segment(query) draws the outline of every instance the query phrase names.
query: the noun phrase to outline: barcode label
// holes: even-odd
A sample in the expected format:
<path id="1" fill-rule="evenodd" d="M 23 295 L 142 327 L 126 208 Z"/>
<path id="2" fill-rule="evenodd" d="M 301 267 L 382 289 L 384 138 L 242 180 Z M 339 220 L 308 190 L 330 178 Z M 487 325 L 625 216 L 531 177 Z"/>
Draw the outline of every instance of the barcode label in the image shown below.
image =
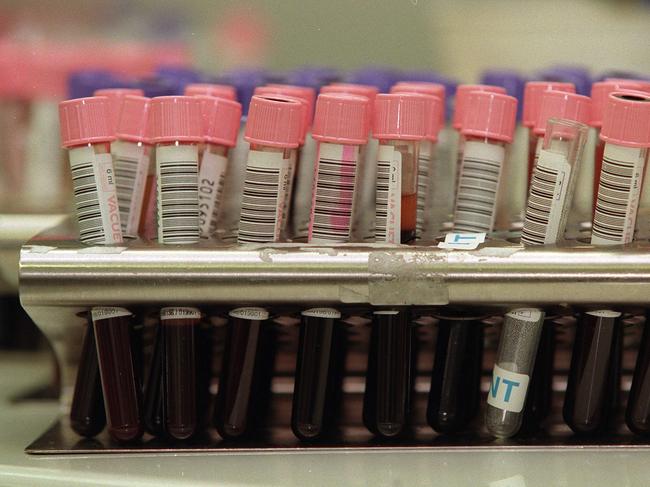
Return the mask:
<path id="1" fill-rule="evenodd" d="M 220 209 L 220 205 L 228 162 L 228 157 L 210 152 L 207 148 L 203 154 L 199 171 L 198 195 L 199 199 L 199 212 L 200 232 L 202 237 L 208 237 L 215 232 Z"/>
<path id="2" fill-rule="evenodd" d="M 201 313 L 199 309 L 191 307 L 167 307 L 160 310 L 160 316 L 161 320 L 173 320 L 177 319 L 190 320 L 201 320 Z"/>
<path id="3" fill-rule="evenodd" d="M 425 231 L 428 229 L 428 218 L 431 211 L 430 177 L 432 157 L 432 142 L 424 139 L 420 144 L 418 163 L 417 204 L 416 217 L 416 240 L 422 239 Z"/>
<path id="4" fill-rule="evenodd" d="M 145 183 L 149 168 L 150 158 L 145 146 L 136 143 L 124 141 L 115 141 L 111 145 L 116 182 L 116 189 L 119 206 L 122 229 L 125 234 L 131 236 L 137 236 L 142 209 L 145 187 Z"/>
<path id="5" fill-rule="evenodd" d="M 316 161 L 314 187 L 309 232 L 309 242 L 329 243 L 349 241 L 356 181 L 356 172 L 359 154 L 359 146 L 324 143 L 320 143 L 318 157 Z"/>
<path id="6" fill-rule="evenodd" d="M 199 241 L 198 179 L 198 149 L 196 145 L 180 145 L 176 146 L 158 146 L 156 152 L 157 180 L 158 201 L 157 205 L 158 235 L 159 242 L 165 244 L 190 244 Z"/>
<path id="7" fill-rule="evenodd" d="M 132 313 L 126 309 L 121 307 L 94 307 L 91 311 L 91 315 L 93 322 L 100 320 L 107 319 L 122 317 L 127 317 L 132 316 Z"/>
<path id="8" fill-rule="evenodd" d="M 86 146 L 70 149 L 69 154 L 74 194 L 74 199 L 81 241 L 88 244 L 108 244 L 123 243 L 122 234 L 112 158 L 109 153 L 96 154 L 93 147 Z"/>
<path id="9" fill-rule="evenodd" d="M 645 159 L 645 149 L 624 147 L 606 143 L 604 153 L 593 224 L 591 243 L 597 245 L 609 245 L 624 244 L 632 242 L 641 188 Z"/>
<path id="10" fill-rule="evenodd" d="M 534 245 L 555 244 L 560 237 L 561 223 L 569 208 L 570 202 L 566 201 L 571 172 L 571 168 L 565 155 L 545 150 L 540 150 L 533 173 L 526 210 L 521 240 L 525 245 Z"/>
<path id="11" fill-rule="evenodd" d="M 497 194 L 505 155 L 505 148 L 501 145 L 472 141 L 465 141 L 454 215 L 454 232 L 481 232 L 490 233 L 493 229 L 496 211 Z"/>
<path id="12" fill-rule="evenodd" d="M 380 145 L 378 150 L 377 163 L 376 206 L 376 224 L 375 237 L 377 242 L 400 244 L 401 212 L 401 174 L 402 168 L 401 153 L 389 145 Z"/>
<path id="13" fill-rule="evenodd" d="M 250 150 L 247 163 L 243 192 L 238 237 L 238 243 L 265 243 L 279 241 L 284 222 L 283 218 L 286 212 L 285 203 L 288 197 L 291 166 L 295 161 L 295 156 L 285 158 L 283 152 L 266 152 Z"/>
<path id="14" fill-rule="evenodd" d="M 287 227 L 289 221 L 289 217 L 291 209 L 291 203 L 293 196 L 294 183 L 295 181 L 297 155 L 295 151 L 292 151 L 290 157 L 289 173 L 287 182 L 286 195 L 283 206 L 282 215 L 281 238 L 287 238 L 290 236 L 286 233 L 289 229 Z"/>

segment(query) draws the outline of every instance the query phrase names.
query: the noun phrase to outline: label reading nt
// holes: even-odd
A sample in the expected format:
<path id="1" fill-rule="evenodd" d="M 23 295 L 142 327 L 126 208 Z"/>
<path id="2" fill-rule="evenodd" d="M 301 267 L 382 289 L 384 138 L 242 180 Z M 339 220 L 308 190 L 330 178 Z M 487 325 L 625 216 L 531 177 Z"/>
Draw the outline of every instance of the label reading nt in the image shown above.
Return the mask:
<path id="1" fill-rule="evenodd" d="M 492 381 L 488 393 L 488 404 L 499 409 L 517 413 L 522 411 L 524 406 L 529 380 L 529 376 L 509 371 L 495 365 L 493 371 Z"/>

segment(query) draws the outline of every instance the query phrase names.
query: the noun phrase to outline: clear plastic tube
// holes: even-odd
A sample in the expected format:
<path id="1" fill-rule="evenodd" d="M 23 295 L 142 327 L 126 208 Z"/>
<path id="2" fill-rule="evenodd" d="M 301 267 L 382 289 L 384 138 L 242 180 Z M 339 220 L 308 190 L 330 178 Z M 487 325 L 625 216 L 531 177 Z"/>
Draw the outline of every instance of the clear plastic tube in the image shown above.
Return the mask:
<path id="1" fill-rule="evenodd" d="M 438 204 L 441 203 L 440 198 L 435 192 L 435 190 L 441 191 L 436 186 L 436 169 L 439 164 L 436 158 L 436 142 L 429 140 L 424 140 L 420 142 L 418 161 L 417 190 L 416 235 L 416 240 L 420 242 L 430 242 L 438 236 L 439 236 L 445 219 L 438 208 Z"/>
<path id="2" fill-rule="evenodd" d="M 493 231 L 496 214 L 496 206 L 504 162 L 507 156 L 507 143 L 482 137 L 463 136 L 463 148 L 461 168 L 454 214 L 454 231 L 473 233 L 489 233 Z"/>
<path id="3" fill-rule="evenodd" d="M 547 124 L 545 137 L 536 155 L 529 192 L 521 240 L 524 245 L 535 245 L 554 244 L 563 239 L 567 220 L 572 201 L 585 143 L 589 128 L 582 123 L 566 120 L 550 119 Z"/>
<path id="4" fill-rule="evenodd" d="M 375 229 L 376 241 L 389 243 L 404 244 L 414 241 L 416 234 L 417 208 L 418 174 L 419 142 L 403 140 L 380 140 L 377 159 L 376 214 Z"/>
<path id="5" fill-rule="evenodd" d="M 516 434 L 521 426 L 528 385 L 534 365 L 544 318 L 544 311 L 534 308 L 520 308 L 511 311 L 505 315 L 500 338 L 498 351 L 487 401 L 486 418 L 486 427 L 491 434 L 499 438 L 507 438 Z"/>
<path id="6" fill-rule="evenodd" d="M 242 198 L 238 237 L 238 243 L 264 243 L 280 241 L 285 222 L 288 205 L 290 178 L 296 159 L 296 150 L 269 147 L 252 144 L 248 154 Z"/>
<path id="7" fill-rule="evenodd" d="M 217 224 L 219 217 L 225 180 L 228 168 L 228 147 L 216 144 L 208 143 L 203 150 L 200 165 L 198 180 L 199 216 L 200 232 L 201 236 L 206 238 L 212 235 L 216 232 Z"/>

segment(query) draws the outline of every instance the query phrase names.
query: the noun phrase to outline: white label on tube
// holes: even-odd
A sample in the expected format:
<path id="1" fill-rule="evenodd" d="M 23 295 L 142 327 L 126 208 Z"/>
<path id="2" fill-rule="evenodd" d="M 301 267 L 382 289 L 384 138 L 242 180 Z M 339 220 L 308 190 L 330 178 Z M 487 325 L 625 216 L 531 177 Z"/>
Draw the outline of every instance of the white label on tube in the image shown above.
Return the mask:
<path id="1" fill-rule="evenodd" d="M 201 319 L 201 312 L 197 308 L 189 307 L 168 307 L 160 309 L 160 316 L 161 320 L 182 319 L 188 319 L 197 320 Z"/>
<path id="2" fill-rule="evenodd" d="M 418 159 L 417 200 L 416 225 L 416 240 L 422 239 L 426 230 L 428 230 L 428 217 L 431 211 L 430 179 L 430 172 L 433 142 L 427 140 L 420 141 L 420 146 Z"/>
<path id="3" fill-rule="evenodd" d="M 242 308 L 238 308 L 230 311 L 229 316 L 236 318 L 248 320 L 259 321 L 264 321 L 269 318 L 269 314 L 267 310 L 263 308 L 253 307 L 244 307 Z"/>
<path id="4" fill-rule="evenodd" d="M 590 311 L 586 312 L 586 314 L 598 317 L 607 318 L 617 318 L 621 316 L 621 313 L 616 311 L 610 310 L 597 310 L 595 311 Z"/>
<path id="5" fill-rule="evenodd" d="M 469 140 L 464 143 L 463 154 L 459 178 L 458 190 L 454 215 L 454 230 L 461 232 L 482 232 L 489 233 L 493 230 L 496 211 L 497 196 L 505 154 L 505 149 L 502 145 Z"/>
<path id="6" fill-rule="evenodd" d="M 625 244 L 632 241 L 638 207 L 645 161 L 646 149 L 625 147 L 609 144 L 605 144 L 598 194 L 594 217 L 591 243 L 595 245 L 610 245 Z"/>
<path id="7" fill-rule="evenodd" d="M 116 180 L 116 190 L 119 203 L 122 228 L 125 234 L 131 236 L 137 236 L 143 202 L 146 180 L 149 168 L 150 158 L 144 146 L 133 142 L 117 140 L 111 144 Z"/>
<path id="8" fill-rule="evenodd" d="M 449 233 L 445 235 L 445 241 L 438 243 L 438 248 L 457 250 L 472 250 L 478 248 L 480 244 L 485 243 L 486 233 Z"/>
<path id="9" fill-rule="evenodd" d="M 249 150 L 242 199 L 238 238 L 238 243 L 266 243 L 279 241 L 284 222 L 282 218 L 285 214 L 289 188 L 289 179 L 291 175 L 291 166 L 295 161 L 295 157 L 285 158 L 282 152 L 272 152 Z"/>
<path id="10" fill-rule="evenodd" d="M 544 316 L 544 312 L 539 309 L 535 308 L 520 308 L 510 311 L 505 315 L 517 320 L 529 322 L 534 323 L 538 323 L 542 320 Z"/>
<path id="11" fill-rule="evenodd" d="M 325 243 L 348 242 L 350 238 L 351 223 L 355 192 L 357 164 L 359 155 L 359 146 L 321 143 L 319 147 L 318 157 L 316 161 L 312 206 L 309 230 L 309 243 Z"/>
<path id="12" fill-rule="evenodd" d="M 168 244 L 189 244 L 197 242 L 199 238 L 198 181 L 198 149 L 196 145 L 184 144 L 182 145 L 158 146 L 156 152 L 157 179 L 158 237 L 159 243 Z"/>
<path id="13" fill-rule="evenodd" d="M 289 236 L 282 233 L 286 231 L 290 213 L 294 187 L 296 171 L 297 157 L 298 151 L 291 151 L 289 162 L 289 175 L 288 175 L 282 215 L 282 221 L 281 236 Z"/>
<path id="14" fill-rule="evenodd" d="M 488 404 L 496 408 L 507 411 L 517 413 L 521 412 L 524 406 L 529 379 L 528 375 L 512 372 L 502 368 L 495 364 L 494 367 L 492 380 L 488 394 Z"/>
<path id="15" fill-rule="evenodd" d="M 206 149 L 203 153 L 199 171 L 198 184 L 199 210 L 200 231 L 202 237 L 208 237 L 215 231 L 218 217 L 225 176 L 228 164 L 228 160 L 225 156 L 214 153 Z"/>
<path id="16" fill-rule="evenodd" d="M 81 241 L 90 244 L 109 244 L 122 243 L 122 234 L 112 158 L 109 153 L 96 154 L 92 146 L 85 146 L 71 149 L 69 153 L 74 190 L 74 196 Z"/>
<path id="17" fill-rule="evenodd" d="M 114 318 L 132 316 L 131 312 L 124 308 L 118 307 L 94 307 L 91 311 L 92 320 L 95 321 Z"/>
<path id="18" fill-rule="evenodd" d="M 376 241 L 381 242 L 397 244 L 401 243 L 401 194 L 402 166 L 401 153 L 389 145 L 380 145 L 378 150 L 377 165 L 376 200 Z"/>
<path id="19" fill-rule="evenodd" d="M 334 319 L 341 319 L 341 314 L 338 310 L 331 308 L 313 308 L 301 312 L 302 316 L 319 318 Z"/>
<path id="20" fill-rule="evenodd" d="M 570 178 L 571 168 L 564 154 L 540 149 L 538 159 L 533 172 L 522 234 L 522 242 L 527 245 L 534 245 L 555 244 L 560 237 L 562 217 L 568 210 L 566 200 Z"/>

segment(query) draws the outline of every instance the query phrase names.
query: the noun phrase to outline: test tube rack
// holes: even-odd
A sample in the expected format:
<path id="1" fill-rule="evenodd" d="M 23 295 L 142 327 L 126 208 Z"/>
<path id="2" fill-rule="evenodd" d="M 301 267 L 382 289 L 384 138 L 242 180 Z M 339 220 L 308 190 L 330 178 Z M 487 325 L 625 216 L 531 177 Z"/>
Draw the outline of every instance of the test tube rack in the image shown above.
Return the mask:
<path id="1" fill-rule="evenodd" d="M 616 305 L 618 309 L 644 307 L 650 295 L 650 243 L 604 248 L 574 242 L 564 246 L 529 248 L 505 241 L 489 240 L 475 250 L 448 250 L 430 246 L 389 246 L 382 244 L 347 244 L 324 246 L 289 244 L 226 246 L 209 240 L 193 246 L 161 246 L 154 242 L 132 241 L 120 247 L 88 247 L 74 240 L 72 228 L 68 224 L 41 234 L 23 246 L 20 256 L 20 294 L 23 307 L 52 343 L 61 367 L 63 410 L 70 400 L 86 310 L 99 305 L 123 306 L 131 310 L 172 305 L 186 305 L 225 310 L 246 304 L 298 310 L 305 307 L 330 306 L 346 309 L 373 306 L 414 306 L 424 309 L 448 305 L 492 306 L 498 315 L 510 306 Z M 142 451 L 216 451 L 304 448 L 298 441 L 275 437 L 267 443 L 249 443 L 237 446 L 216 444 L 214 439 L 172 446 L 151 442 L 143 446 L 120 447 L 107 442 L 79 441 L 62 420 L 26 449 L 32 453 L 76 453 Z M 434 432 L 407 446 L 421 448 L 468 448 L 629 447 L 647 446 L 643 439 L 620 434 L 607 443 L 575 441 L 565 426 L 563 440 L 544 438 L 531 441 L 510 440 L 496 444 L 487 436 L 434 439 Z M 367 440 L 334 446 L 338 447 L 388 446 Z M 286 406 L 290 411 L 290 396 L 285 389 Z"/>

